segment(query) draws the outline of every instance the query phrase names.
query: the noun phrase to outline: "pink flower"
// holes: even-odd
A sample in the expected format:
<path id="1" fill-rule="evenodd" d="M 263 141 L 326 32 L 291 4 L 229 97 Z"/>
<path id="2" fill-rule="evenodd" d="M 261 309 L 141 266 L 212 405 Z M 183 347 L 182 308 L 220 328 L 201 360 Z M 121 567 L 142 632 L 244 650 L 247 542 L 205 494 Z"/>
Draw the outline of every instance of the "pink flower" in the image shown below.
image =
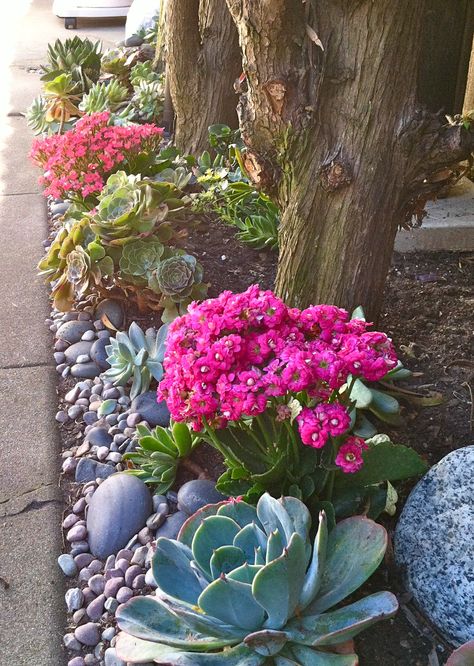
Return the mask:
<path id="1" fill-rule="evenodd" d="M 360 470 L 363 465 L 363 461 L 362 452 L 368 448 L 368 445 L 360 437 L 350 436 L 340 448 L 335 460 L 335 463 L 342 469 L 344 473 L 354 473 Z"/>

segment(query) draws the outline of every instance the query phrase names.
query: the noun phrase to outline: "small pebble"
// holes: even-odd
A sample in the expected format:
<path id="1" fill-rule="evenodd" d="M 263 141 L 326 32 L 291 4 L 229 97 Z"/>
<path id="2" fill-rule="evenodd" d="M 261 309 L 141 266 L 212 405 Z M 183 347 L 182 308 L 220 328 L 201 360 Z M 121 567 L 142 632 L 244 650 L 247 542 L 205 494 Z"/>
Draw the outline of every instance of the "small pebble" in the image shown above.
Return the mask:
<path id="1" fill-rule="evenodd" d="M 79 651 L 82 647 L 80 642 L 76 639 L 74 634 L 70 633 L 64 635 L 63 640 L 65 647 L 69 650 L 75 651 Z"/>
<path id="2" fill-rule="evenodd" d="M 67 533 L 66 538 L 69 542 L 82 541 L 87 535 L 87 528 L 83 525 L 74 525 Z"/>
<path id="3" fill-rule="evenodd" d="M 119 389 L 116 387 L 112 387 L 114 388 L 109 388 L 103 391 L 102 396 L 105 399 L 117 399 L 121 397 Z"/>
<path id="4" fill-rule="evenodd" d="M 104 649 L 105 645 L 101 642 L 99 642 L 94 649 L 94 653 L 93 653 L 96 659 L 99 660 L 101 659 Z"/>
<path id="5" fill-rule="evenodd" d="M 87 341 L 91 341 L 95 339 L 95 334 L 93 330 L 88 330 L 82 335 L 81 339 Z"/>
<path id="6" fill-rule="evenodd" d="M 76 625 L 80 624 L 85 617 L 86 615 L 86 610 L 85 608 L 81 608 L 76 611 L 73 614 L 72 618 L 75 625 Z"/>
<path id="7" fill-rule="evenodd" d="M 116 558 L 115 555 L 111 554 L 106 560 L 104 569 L 106 572 L 110 570 L 115 568 L 115 562 Z"/>
<path id="8" fill-rule="evenodd" d="M 78 579 L 82 582 L 87 582 L 94 574 L 87 568 L 83 568 L 79 573 Z"/>
<path id="9" fill-rule="evenodd" d="M 58 563 L 61 569 L 66 576 L 71 577 L 76 575 L 78 571 L 77 566 L 74 560 L 71 555 L 67 554 L 63 554 L 58 557 Z"/>
<path id="10" fill-rule="evenodd" d="M 101 595 L 104 591 L 106 582 L 104 576 L 100 574 L 96 574 L 90 578 L 88 584 L 91 590 L 97 595 Z"/>
<path id="11" fill-rule="evenodd" d="M 130 562 L 134 554 L 132 550 L 124 548 L 124 549 L 119 550 L 116 556 L 116 560 L 124 559 L 128 562 Z"/>
<path id="12" fill-rule="evenodd" d="M 88 407 L 89 403 L 89 400 L 86 398 L 78 398 L 76 402 L 76 405 L 78 405 L 82 407 Z"/>
<path id="13" fill-rule="evenodd" d="M 166 508 L 168 509 L 168 505 L 166 497 L 163 495 L 157 494 L 152 496 L 154 497 L 152 498 L 153 502 L 154 511 L 157 512 L 164 510 L 162 506 L 160 505 L 166 504 Z"/>
<path id="14" fill-rule="evenodd" d="M 134 565 L 144 566 L 148 550 L 147 546 L 142 546 L 138 547 L 136 551 L 135 551 L 131 560 L 131 564 Z"/>
<path id="15" fill-rule="evenodd" d="M 73 457 L 69 457 L 63 462 L 62 469 L 65 474 L 69 474 L 74 472 L 75 469 L 77 464 L 77 460 Z"/>
<path id="16" fill-rule="evenodd" d="M 130 588 L 126 587 L 121 587 L 118 591 L 116 595 L 116 598 L 119 603 L 120 604 L 125 603 L 133 596 L 133 592 Z"/>
<path id="17" fill-rule="evenodd" d="M 96 411 L 92 411 L 88 410 L 90 411 L 85 412 L 83 416 L 83 419 L 87 426 L 88 425 L 92 425 L 98 421 L 98 417 Z"/>
<path id="18" fill-rule="evenodd" d="M 121 462 L 122 458 L 122 455 L 118 452 L 110 452 L 107 457 L 107 460 L 113 462 L 113 463 L 117 463 Z"/>
<path id="19" fill-rule="evenodd" d="M 94 666 L 98 663 L 94 655 L 92 654 L 86 654 L 84 658 L 84 662 L 86 666 Z"/>
<path id="20" fill-rule="evenodd" d="M 90 356 L 87 354 L 81 354 L 77 356 L 76 361 L 77 364 L 81 364 L 88 363 L 90 360 Z"/>
<path id="21" fill-rule="evenodd" d="M 129 397 L 127 396 L 123 396 L 118 399 L 118 402 L 120 405 L 127 406 L 129 405 L 131 401 Z"/>
<path id="22" fill-rule="evenodd" d="M 115 598 L 111 597 L 106 600 L 106 601 L 104 605 L 104 608 L 111 613 L 115 613 L 116 609 L 118 608 L 119 604 Z"/>
<path id="23" fill-rule="evenodd" d="M 79 498 L 81 499 L 77 500 L 72 509 L 75 514 L 79 514 L 83 512 L 86 505 L 85 499 L 83 498 Z"/>
<path id="24" fill-rule="evenodd" d="M 102 640 L 104 640 L 110 642 L 115 635 L 116 631 L 114 627 L 108 627 L 103 631 L 101 636 Z"/>
<path id="25" fill-rule="evenodd" d="M 162 512 L 153 514 L 147 519 L 146 524 L 147 528 L 151 530 L 156 530 L 165 522 L 167 514 L 167 510 L 166 513 Z M 166 507 L 167 509 L 167 504 Z"/>
<path id="26" fill-rule="evenodd" d="M 118 657 L 114 648 L 108 648 L 105 652 L 104 658 L 105 660 L 105 666 L 126 666 L 126 662 L 123 661 Z"/>
<path id="27" fill-rule="evenodd" d="M 76 451 L 76 457 L 80 457 L 86 454 L 90 450 L 90 446 L 89 442 L 84 442 L 84 443 L 80 445 Z"/>
<path id="28" fill-rule="evenodd" d="M 78 656 L 76 657 L 75 657 L 69 661 L 68 662 L 68 666 L 85 666 L 85 662 L 83 658 L 79 656 Z"/>
<path id="29" fill-rule="evenodd" d="M 97 559 L 94 559 L 88 566 L 89 570 L 94 574 L 96 574 L 103 570 L 103 565 L 101 561 Z"/>
<path id="30" fill-rule="evenodd" d="M 66 591 L 65 598 L 66 605 L 69 612 L 72 612 L 81 608 L 84 602 L 84 597 L 83 593 L 81 589 L 76 587 L 77 588 L 71 588 Z"/>
<path id="31" fill-rule="evenodd" d="M 106 423 L 111 426 L 116 425 L 116 424 L 118 421 L 118 415 L 114 413 L 110 414 L 108 414 L 105 418 Z"/>
<path id="32" fill-rule="evenodd" d="M 131 565 L 125 573 L 125 584 L 127 587 L 131 587 L 134 580 L 138 575 L 142 574 L 142 569 L 140 566 L 136 565 Z"/>
<path id="33" fill-rule="evenodd" d="M 102 461 L 106 459 L 109 455 L 109 448 L 105 446 L 102 446 L 97 449 L 96 453 L 98 460 Z"/>
<path id="34" fill-rule="evenodd" d="M 74 634 L 75 638 L 81 643 L 87 646 L 95 646 L 99 642 L 100 636 L 98 625 L 93 623 L 87 623 L 80 626 L 75 629 Z"/>
<path id="35" fill-rule="evenodd" d="M 153 574 L 151 567 L 146 573 L 145 576 L 145 583 L 150 586 L 154 588 L 156 588 L 157 587 Z"/>
<path id="36" fill-rule="evenodd" d="M 56 364 L 60 364 L 64 363 L 65 359 L 65 355 L 64 352 L 55 352 L 53 356 Z"/>
<path id="37" fill-rule="evenodd" d="M 148 528 L 149 527 L 143 527 L 138 533 L 138 540 L 144 545 L 152 541 L 153 537 L 153 536 Z"/>
<path id="38" fill-rule="evenodd" d="M 55 416 L 55 420 L 59 423 L 64 423 L 68 421 L 70 419 L 69 418 L 66 412 L 62 410 L 61 410 L 57 412 Z"/>
<path id="39" fill-rule="evenodd" d="M 133 581 L 132 585 L 132 589 L 136 590 L 140 590 L 144 588 L 146 584 L 146 578 L 145 574 L 139 574 Z"/>
<path id="40" fill-rule="evenodd" d="M 89 618 L 93 621 L 98 621 L 103 613 L 105 600 L 105 596 L 102 594 L 92 601 L 92 602 L 88 604 L 86 611 Z"/>
<path id="41" fill-rule="evenodd" d="M 123 558 L 116 560 L 116 568 L 122 570 L 120 571 L 124 572 L 128 569 L 129 565 L 129 561 Z"/>
<path id="42" fill-rule="evenodd" d="M 77 418 L 82 414 L 82 410 L 80 405 L 74 405 L 69 408 L 67 414 L 68 412 L 68 417 L 73 420 Z"/>
<path id="43" fill-rule="evenodd" d="M 67 529 L 71 528 L 74 524 L 78 522 L 79 519 L 78 516 L 73 513 L 71 513 L 65 518 L 62 524 L 63 529 Z"/>
<path id="44" fill-rule="evenodd" d="M 127 418 L 127 426 L 130 427 L 134 427 L 140 423 L 142 419 L 139 413 L 131 413 Z"/>
<path id="45" fill-rule="evenodd" d="M 74 560 L 76 564 L 79 569 L 82 569 L 89 566 L 89 565 L 94 559 L 94 557 L 89 553 L 85 552 L 85 553 L 78 554 L 74 559 Z"/>
<path id="46" fill-rule="evenodd" d="M 66 393 L 65 398 L 64 398 L 66 402 L 71 403 L 71 404 L 75 402 L 79 396 L 80 390 L 80 389 L 77 384 L 76 386 Z"/>
<path id="47" fill-rule="evenodd" d="M 84 603 L 86 606 L 92 602 L 94 600 L 96 596 L 88 586 L 86 586 L 83 590 L 84 599 Z"/>
<path id="48" fill-rule="evenodd" d="M 88 553 L 89 549 L 89 545 L 87 541 L 83 540 L 85 541 L 80 541 L 72 543 L 71 546 L 71 555 L 74 557 L 79 554 L 84 553 Z"/>
<path id="49" fill-rule="evenodd" d="M 123 576 L 118 578 L 112 578 L 108 580 L 105 586 L 104 593 L 106 598 L 112 597 L 116 597 L 118 591 L 124 584 L 124 580 Z"/>

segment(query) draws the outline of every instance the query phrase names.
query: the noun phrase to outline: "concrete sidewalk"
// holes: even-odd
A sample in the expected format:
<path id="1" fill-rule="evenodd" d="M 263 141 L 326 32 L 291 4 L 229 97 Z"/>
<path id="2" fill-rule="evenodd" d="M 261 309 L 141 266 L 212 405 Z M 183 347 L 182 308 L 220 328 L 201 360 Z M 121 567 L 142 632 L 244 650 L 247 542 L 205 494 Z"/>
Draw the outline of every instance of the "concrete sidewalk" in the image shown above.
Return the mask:
<path id="1" fill-rule="evenodd" d="M 123 38 L 123 21 L 80 22 L 78 31 L 66 31 L 61 20 L 51 14 L 51 0 L 17 0 L 3 9 L 0 30 L 0 222 L 0 281 L 2 300 L 0 315 L 0 430 L 1 434 L 0 455 L 0 666 L 62 666 L 66 661 L 62 646 L 65 612 L 63 593 L 64 581 L 56 561 L 61 549 L 60 527 L 62 504 L 59 486 L 60 443 L 54 417 L 56 409 L 56 375 L 52 361 L 52 342 L 44 320 L 50 314 L 46 289 L 36 274 L 36 265 L 42 254 L 42 242 L 47 234 L 46 206 L 37 184 L 38 171 L 27 160 L 32 138 L 22 114 L 41 89 L 37 68 L 44 60 L 47 43 L 76 34 L 102 40 L 108 46 Z"/>

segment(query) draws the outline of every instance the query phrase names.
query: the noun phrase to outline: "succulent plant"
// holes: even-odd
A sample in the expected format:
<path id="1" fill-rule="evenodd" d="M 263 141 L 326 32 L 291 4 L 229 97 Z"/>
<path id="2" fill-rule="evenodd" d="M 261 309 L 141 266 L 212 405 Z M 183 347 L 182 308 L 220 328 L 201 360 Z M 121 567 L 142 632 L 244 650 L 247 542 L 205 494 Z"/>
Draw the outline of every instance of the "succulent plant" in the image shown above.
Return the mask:
<path id="1" fill-rule="evenodd" d="M 124 246 L 119 263 L 121 271 L 125 280 L 130 276 L 142 278 L 147 282 L 150 271 L 157 267 L 164 250 L 164 245 L 155 237 L 153 236 L 146 239 L 141 239 L 131 242 Z"/>
<path id="2" fill-rule="evenodd" d="M 134 86 L 134 93 L 131 102 L 136 110 L 136 115 L 139 120 L 149 122 L 156 121 L 163 111 L 164 97 L 164 88 L 161 81 L 146 81 L 142 80 L 138 84 Z"/>
<path id="3" fill-rule="evenodd" d="M 380 564 L 387 545 L 386 529 L 365 517 L 353 517 L 341 522 L 328 534 L 325 513 L 320 513 L 318 530 L 312 546 L 309 539 L 311 519 L 308 509 L 297 498 L 287 497 L 276 500 L 266 493 L 260 499 L 256 507 L 234 500 L 204 507 L 185 522 L 176 541 L 162 537 L 157 540 L 151 569 L 158 588 L 156 596 L 136 597 L 119 608 L 116 617 L 121 631 L 116 646 L 119 657 L 134 664 L 149 661 L 174 666 L 257 666 L 261 664 L 283 666 L 357 666 L 356 654 L 338 655 L 330 652 L 331 648 L 350 639 L 379 620 L 391 617 L 396 613 L 398 605 L 395 596 L 389 592 L 375 593 L 336 610 L 332 609 L 361 586 Z"/>
<path id="4" fill-rule="evenodd" d="M 84 97 L 79 105 L 80 110 L 88 114 L 109 110 L 113 112 L 126 101 L 129 96 L 127 88 L 118 81 L 114 79 L 109 82 L 95 83 Z"/>
<path id="5" fill-rule="evenodd" d="M 199 264 L 194 256 L 186 254 L 178 254 L 159 263 L 157 267 L 153 272 L 149 282 L 149 285 L 152 290 L 162 293 L 165 297 L 170 297 L 176 302 L 184 301 L 191 295 L 194 285 L 198 284 L 202 281 L 203 273 L 202 266 Z"/>
<path id="6" fill-rule="evenodd" d="M 138 59 L 138 52 L 136 49 L 118 48 L 109 49 L 103 54 L 101 62 L 101 69 L 102 73 L 112 75 L 124 82 L 128 81 L 131 69 Z"/>
<path id="7" fill-rule="evenodd" d="M 75 297 L 83 298 L 96 286 L 101 284 L 105 278 L 111 277 L 113 270 L 113 260 L 105 254 L 103 248 L 89 251 L 78 245 L 67 255 L 65 268 L 61 277 L 55 284 L 52 290 L 52 295 L 55 307 L 61 311 L 68 311 L 72 306 Z"/>
<path id="8" fill-rule="evenodd" d="M 145 334 L 136 322 L 132 322 L 128 332 L 117 332 L 116 337 L 110 339 L 110 344 L 105 348 L 108 355 L 107 360 L 111 367 L 102 374 L 104 381 L 110 381 L 115 385 L 125 386 L 128 381 L 132 380 L 130 395 L 131 399 L 148 390 L 152 379 L 159 381 L 163 375 L 163 369 L 162 364 L 165 352 L 165 343 L 167 332 L 167 326 L 163 324 L 158 331 L 150 327 Z"/>
<path id="9" fill-rule="evenodd" d="M 106 186 L 99 197 L 99 203 L 95 213 L 91 218 L 91 228 L 103 241 L 112 245 L 123 245 L 135 239 L 140 234 L 149 234 L 172 213 L 183 208 L 183 202 L 182 195 L 176 187 L 170 183 L 141 180 L 136 176 L 128 176 L 123 172 L 118 172 L 108 179 Z"/>
<path id="10" fill-rule="evenodd" d="M 181 460 L 189 455 L 196 444 L 200 441 L 200 437 L 192 436 L 188 426 L 184 423 L 173 423 L 170 428 L 156 427 L 153 431 L 142 425 L 137 425 L 137 436 L 138 444 L 135 451 L 125 454 L 124 459 L 133 463 L 134 467 L 127 469 L 126 473 L 137 476 L 145 483 L 156 485 L 154 492 L 160 494 L 166 493 L 174 483 L 178 466 Z"/>
<path id="11" fill-rule="evenodd" d="M 49 64 L 42 67 L 43 71 L 42 81 L 50 81 L 64 73 L 70 74 L 73 81 L 76 85 L 78 93 L 87 92 L 93 83 L 97 81 L 100 73 L 101 59 L 101 42 L 95 42 L 75 36 L 71 39 L 67 39 L 63 42 L 59 39 L 53 44 L 49 44 L 47 54 Z"/>
<path id="12" fill-rule="evenodd" d="M 184 190 L 194 177 L 192 172 L 183 166 L 179 166 L 175 168 L 168 167 L 159 172 L 153 179 L 157 181 L 164 181 L 173 183 L 178 189 Z"/>
<path id="13" fill-rule="evenodd" d="M 153 65 L 151 61 L 146 61 L 144 62 L 140 62 L 133 66 L 130 73 L 130 82 L 134 87 L 139 85 L 141 81 L 150 82 L 162 81 L 162 74 L 160 74 L 153 69 Z"/>

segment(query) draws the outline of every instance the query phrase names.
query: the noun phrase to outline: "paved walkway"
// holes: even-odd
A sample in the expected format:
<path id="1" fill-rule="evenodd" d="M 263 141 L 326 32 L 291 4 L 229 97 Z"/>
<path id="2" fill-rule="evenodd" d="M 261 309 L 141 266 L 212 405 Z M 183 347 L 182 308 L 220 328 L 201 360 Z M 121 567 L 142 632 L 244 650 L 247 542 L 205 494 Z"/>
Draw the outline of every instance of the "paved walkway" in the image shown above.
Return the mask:
<path id="1" fill-rule="evenodd" d="M 58 485 L 60 450 L 58 433 L 54 419 L 56 408 L 56 375 L 52 361 L 51 339 L 44 321 L 50 312 L 46 289 L 36 275 L 36 265 L 42 254 L 42 242 L 47 233 L 45 199 L 41 196 L 37 183 L 38 172 L 27 160 L 32 137 L 21 114 L 40 90 L 39 74 L 33 70 L 43 61 L 47 43 L 74 34 L 102 39 L 107 46 L 123 38 L 123 24 L 118 20 L 103 21 L 99 24 L 83 21 L 74 33 L 63 28 L 63 22 L 51 14 L 52 0 L 17 0 L 3 3 L 0 26 L 0 330 L 0 666 L 62 666 L 65 662 L 62 644 L 64 617 L 64 581 L 56 563 L 61 547 L 60 523 L 62 511 L 61 495 Z"/>

